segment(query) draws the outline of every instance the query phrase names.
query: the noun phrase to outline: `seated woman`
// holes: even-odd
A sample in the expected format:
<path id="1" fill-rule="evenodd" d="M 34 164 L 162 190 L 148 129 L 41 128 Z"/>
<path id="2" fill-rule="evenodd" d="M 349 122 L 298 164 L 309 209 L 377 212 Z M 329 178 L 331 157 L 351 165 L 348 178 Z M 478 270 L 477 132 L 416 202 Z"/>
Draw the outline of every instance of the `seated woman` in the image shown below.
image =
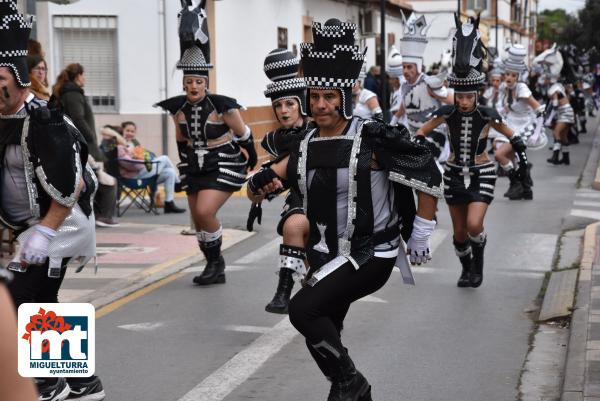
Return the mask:
<path id="1" fill-rule="evenodd" d="M 186 210 L 177 207 L 174 200 L 175 185 L 180 182 L 177 172 L 168 156 L 163 156 L 157 157 L 143 148 L 135 138 L 137 128 L 133 122 L 124 122 L 121 126 L 123 132 L 123 136 L 107 127 L 103 128 L 103 135 L 107 132 L 112 131 L 113 136 L 116 138 L 118 146 L 119 170 L 120 175 L 127 178 L 137 178 L 142 179 L 151 177 L 158 174 L 157 184 L 164 184 L 165 194 L 164 213 L 182 213 Z M 136 163 L 132 162 L 147 161 L 157 162 L 149 164 Z"/>

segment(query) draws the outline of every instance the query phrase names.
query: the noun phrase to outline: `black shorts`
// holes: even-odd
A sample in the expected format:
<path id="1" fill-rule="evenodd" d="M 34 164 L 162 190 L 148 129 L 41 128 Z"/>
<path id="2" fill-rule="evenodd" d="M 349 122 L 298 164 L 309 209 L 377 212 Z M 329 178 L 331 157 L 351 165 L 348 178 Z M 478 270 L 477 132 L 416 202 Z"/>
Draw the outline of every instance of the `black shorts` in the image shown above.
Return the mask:
<path id="1" fill-rule="evenodd" d="M 235 192 L 241 189 L 245 181 L 246 175 L 246 157 L 241 153 L 238 145 L 233 143 L 228 143 L 210 151 L 211 155 L 207 156 L 206 159 L 211 161 L 211 166 L 208 166 L 208 171 L 202 171 L 195 173 L 189 173 L 181 180 L 188 196 L 202 190 L 211 189 L 227 192 Z"/>
<path id="2" fill-rule="evenodd" d="M 444 173 L 443 177 L 444 183 L 444 195 L 447 205 L 467 204 L 473 202 L 484 202 L 489 204 L 493 201 L 496 178 L 496 165 L 493 163 L 487 163 L 483 165 L 469 167 L 470 184 L 466 188 L 462 167 L 445 164 L 444 169 Z"/>
<path id="3" fill-rule="evenodd" d="M 302 201 L 300 196 L 294 190 L 290 190 L 286 197 L 284 206 L 281 214 L 281 218 L 278 224 L 277 229 L 277 233 L 283 237 L 283 227 L 287 219 L 291 216 L 295 214 L 305 214 Z"/>

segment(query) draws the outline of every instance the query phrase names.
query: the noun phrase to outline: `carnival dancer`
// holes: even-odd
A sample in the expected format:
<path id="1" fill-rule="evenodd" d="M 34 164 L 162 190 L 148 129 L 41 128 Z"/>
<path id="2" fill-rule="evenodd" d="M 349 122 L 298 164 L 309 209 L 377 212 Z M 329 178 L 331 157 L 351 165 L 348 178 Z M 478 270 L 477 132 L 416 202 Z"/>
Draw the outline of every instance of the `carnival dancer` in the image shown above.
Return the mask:
<path id="1" fill-rule="evenodd" d="M 287 155 L 296 142 L 300 140 L 301 136 L 308 125 L 306 102 L 306 85 L 303 79 L 298 77 L 299 61 L 290 51 L 283 49 L 275 49 L 268 54 L 264 62 L 264 70 L 267 76 L 272 82 L 267 85 L 265 96 L 270 98 L 277 120 L 281 124 L 281 128 L 267 133 L 260 143 L 273 160 Z M 303 279 L 306 273 L 305 260 L 305 246 L 308 235 L 309 227 L 299 196 L 295 191 L 290 191 L 287 196 L 277 231 L 283 238 L 283 242 L 280 246 L 278 275 L 279 279 L 276 292 L 273 298 L 264 308 L 267 312 L 284 314 L 288 312 L 289 299 L 295 282 Z M 252 231 L 253 221 L 262 215 L 261 206 L 263 196 L 254 196 L 248 191 L 248 195 L 253 202 L 248 221 L 248 230 Z"/>
<path id="2" fill-rule="evenodd" d="M 487 209 L 492 200 L 496 180 L 495 165 L 486 152 L 488 130 L 492 128 L 509 139 L 511 147 L 518 153 L 522 169 L 526 169 L 525 145 L 521 137 L 517 135 L 505 124 L 495 109 L 479 105 L 477 99 L 479 91 L 485 80 L 485 75 L 480 71 L 485 57 L 478 29 L 479 19 L 470 18 L 468 22 L 462 23 L 455 15 L 456 29 L 453 50 L 453 71 L 447 79 L 455 92 L 455 104 L 443 106 L 433 113 L 433 118 L 422 126 L 417 132 L 418 136 L 425 135 L 444 122 L 448 124 L 450 132 L 451 154 L 445 167 L 444 180 L 444 195 L 449 208 L 454 230 L 454 247 L 462 266 L 462 272 L 457 283 L 459 287 L 479 287 L 483 279 L 484 254 L 487 238 L 484 228 L 484 220 Z"/>
<path id="3" fill-rule="evenodd" d="M 161 101 L 157 105 L 171 113 L 175 123 L 177 144 L 180 161 L 178 165 L 182 187 L 186 192 L 199 246 L 206 259 L 206 265 L 204 271 L 193 279 L 194 284 L 202 285 L 225 283 L 225 262 L 221 254 L 222 236 L 222 226 L 216 215 L 219 210 L 234 192 L 240 190 L 245 180 L 247 169 L 251 169 L 257 164 L 257 157 L 250 128 L 245 124 L 239 112 L 241 107 L 234 98 L 208 93 L 209 70 L 213 68 L 209 61 L 208 34 L 203 0 L 197 7 L 190 10 L 186 0 L 182 0 L 183 8 L 180 13 L 179 31 L 181 50 L 181 57 L 177 65 L 177 69 L 183 70 L 183 87 L 186 94 Z M 241 149 L 245 150 L 247 157 L 242 154 Z M 204 22 L 197 24 L 199 18 Z"/>
<path id="4" fill-rule="evenodd" d="M 383 119 L 383 113 L 378 100 L 377 94 L 363 87 L 363 82 L 367 75 L 366 66 L 363 65 L 359 77 L 354 85 L 352 92 L 353 111 L 353 115 L 366 119 L 371 118 Z"/>
<path id="5" fill-rule="evenodd" d="M 523 74 L 528 70 L 525 61 L 527 53 L 525 48 L 519 44 L 511 44 L 507 51 L 507 56 L 503 61 L 505 78 L 501 93 L 501 112 L 506 119 L 506 123 L 514 132 L 519 134 L 528 147 L 533 150 L 545 147 L 547 142 L 543 124 L 545 107 L 534 98 L 530 89 L 522 79 Z M 514 151 L 508 143 L 508 137 L 497 137 L 496 142 L 503 143 L 495 152 L 496 159 L 510 180 L 509 190 L 503 195 L 511 200 L 518 200 L 522 199 L 529 200 L 533 199 L 531 172 L 532 165 L 529 164 L 525 175 L 517 174 L 514 161 L 515 157 Z"/>
<path id="6" fill-rule="evenodd" d="M 289 309 L 290 320 L 304 337 L 309 351 L 324 374 L 332 383 L 328 401 L 371 401 L 370 385 L 361 373 L 357 371 L 340 337 L 344 319 L 351 303 L 381 288 L 389 278 L 397 256 L 407 264 L 400 238 L 401 233 L 408 242 L 408 249 L 412 263 L 426 263 L 430 258 L 429 238 L 435 226 L 433 218 L 437 201 L 436 196 L 441 196 L 441 177 L 428 147 L 413 141 L 404 127 L 390 127 L 381 122 L 352 116 L 351 91 L 363 63 L 364 55 L 355 44 L 356 25 L 332 19 L 323 24 L 313 23 L 313 43 L 302 43 L 300 49 L 310 113 L 317 127 L 309 130 L 289 156 L 260 171 L 249 179 L 249 189 L 254 193 L 269 192 L 281 188 L 281 179 L 299 193 L 310 225 L 307 253 L 310 269 L 304 286 L 292 298 Z M 416 214 L 411 186 L 418 190 L 419 205 Z"/>
<path id="7" fill-rule="evenodd" d="M 552 149 L 553 151 L 551 158 L 547 159 L 547 162 L 556 165 L 561 164 L 570 165 L 568 133 L 571 127 L 575 122 L 574 117 L 574 113 L 564 86 L 560 83 L 554 83 L 548 90 L 548 96 L 553 108 L 555 111 L 555 123 L 553 129 L 554 144 Z M 562 151 L 562 158 L 559 157 Z"/>
<path id="8" fill-rule="evenodd" d="M 405 114 L 407 121 L 407 127 L 413 137 L 416 132 L 430 117 L 431 113 L 437 109 L 443 104 L 450 104 L 454 101 L 452 95 L 444 85 L 444 80 L 435 76 L 428 76 L 423 73 L 423 55 L 428 42 L 426 34 L 430 27 L 427 23 L 424 15 L 417 17 L 414 12 L 405 23 L 404 37 L 400 39 L 403 65 L 403 74 L 407 84 L 402 86 L 402 104 L 396 116 L 399 121 Z M 436 159 L 443 164 L 448 153 L 447 136 L 447 127 L 441 126 L 434 132 L 430 133 L 427 137 L 428 141 L 432 144 Z"/>
<path id="9" fill-rule="evenodd" d="M 392 45 L 387 62 L 387 68 L 388 82 L 391 89 L 390 104 L 390 109 L 389 109 L 391 117 L 390 124 L 395 126 L 399 123 L 406 126 L 406 117 L 403 121 L 399 121 L 397 114 L 399 111 L 402 104 L 402 85 L 405 80 L 403 74 L 403 69 L 402 56 L 395 46 Z"/>
<path id="10" fill-rule="evenodd" d="M 24 303 L 58 303 L 58 293 L 69 262 L 82 266 L 96 254 L 95 241 L 95 230 L 92 201 L 97 185 L 94 173 L 87 165 L 88 149 L 82 134 L 58 110 L 48 108 L 47 103 L 31 94 L 26 57 L 28 39 L 34 17 L 19 14 L 15 0 L 0 1 L 0 20 L 5 22 L 4 29 L 0 29 L 0 157 L 0 226 L 16 231 L 19 250 L 7 267 L 15 273 L 9 289 L 16 307 Z M 102 400 L 105 395 L 100 380 L 95 376 L 87 378 L 36 378 L 40 400 L 60 401 L 70 396 L 75 400 L 91 399 Z M 16 369 L 15 365 L 5 368 Z"/>

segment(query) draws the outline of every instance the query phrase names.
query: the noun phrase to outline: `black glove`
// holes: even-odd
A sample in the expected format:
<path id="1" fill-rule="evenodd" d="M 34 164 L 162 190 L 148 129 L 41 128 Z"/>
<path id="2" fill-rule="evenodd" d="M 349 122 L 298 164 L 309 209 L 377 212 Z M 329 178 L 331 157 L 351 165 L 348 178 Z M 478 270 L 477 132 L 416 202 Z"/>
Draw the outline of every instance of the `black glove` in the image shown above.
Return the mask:
<path id="1" fill-rule="evenodd" d="M 245 149 L 248 155 L 247 163 L 247 167 L 251 170 L 255 167 L 258 161 L 257 153 L 255 149 L 252 135 L 250 135 L 249 138 L 243 141 L 238 141 L 238 144 L 244 149 Z"/>
<path id="2" fill-rule="evenodd" d="M 251 192 L 253 194 L 257 195 L 262 188 L 267 185 L 271 183 L 275 178 L 279 178 L 277 174 L 273 170 L 269 168 L 265 168 L 253 175 L 248 179 L 248 188 Z"/>
<path id="3" fill-rule="evenodd" d="M 253 230 L 253 225 L 255 220 L 257 220 L 259 225 L 261 225 L 262 217 L 262 210 L 261 203 L 253 203 L 251 207 L 248 215 L 247 224 L 246 229 L 247 227 L 247 231 L 252 232 Z"/>
<path id="4" fill-rule="evenodd" d="M 514 151 L 517 153 L 525 152 L 526 146 L 521 137 L 517 135 L 513 135 L 510 139 L 510 142 Z"/>

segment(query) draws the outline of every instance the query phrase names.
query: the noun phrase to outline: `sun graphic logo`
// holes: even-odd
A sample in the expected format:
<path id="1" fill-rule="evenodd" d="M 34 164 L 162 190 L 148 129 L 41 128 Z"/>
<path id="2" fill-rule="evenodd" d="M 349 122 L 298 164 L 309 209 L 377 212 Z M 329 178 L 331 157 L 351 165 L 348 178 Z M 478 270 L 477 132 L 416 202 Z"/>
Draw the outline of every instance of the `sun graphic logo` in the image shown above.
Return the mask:
<path id="1" fill-rule="evenodd" d="M 95 366 L 95 310 L 93 305 L 84 303 L 30 303 L 21 305 L 18 310 L 18 321 L 19 329 L 18 340 L 19 372 L 22 377 L 88 377 L 94 374 Z"/>

